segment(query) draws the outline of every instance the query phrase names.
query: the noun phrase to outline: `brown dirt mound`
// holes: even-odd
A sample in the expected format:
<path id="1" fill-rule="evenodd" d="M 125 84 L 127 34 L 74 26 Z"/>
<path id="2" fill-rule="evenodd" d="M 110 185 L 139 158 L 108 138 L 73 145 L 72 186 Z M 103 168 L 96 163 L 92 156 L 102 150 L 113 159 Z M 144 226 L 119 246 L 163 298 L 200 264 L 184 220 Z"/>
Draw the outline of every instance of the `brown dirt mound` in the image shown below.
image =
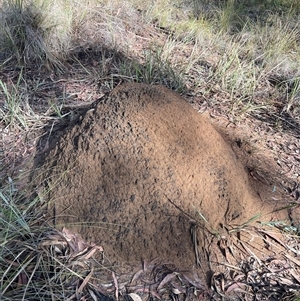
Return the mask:
<path id="1" fill-rule="evenodd" d="M 42 163 L 35 177 L 40 174 L 44 178 L 43 182 L 49 189 L 50 208 L 54 210 L 56 226 L 66 226 L 80 233 L 84 238 L 101 245 L 110 258 L 120 262 L 135 263 L 143 258 L 149 260 L 157 257 L 170 260 L 182 266 L 193 266 L 196 260 L 190 232 L 196 222 L 216 232 L 231 225 L 241 225 L 258 213 L 268 212 L 272 209 L 270 205 L 262 203 L 257 193 L 250 187 L 247 173 L 231 148 L 205 117 L 199 114 L 178 95 L 162 87 L 139 84 L 126 84 L 117 88 L 110 94 L 81 115 L 75 125 L 68 127 Z M 202 242 L 200 238 L 198 242 L 200 248 Z"/>

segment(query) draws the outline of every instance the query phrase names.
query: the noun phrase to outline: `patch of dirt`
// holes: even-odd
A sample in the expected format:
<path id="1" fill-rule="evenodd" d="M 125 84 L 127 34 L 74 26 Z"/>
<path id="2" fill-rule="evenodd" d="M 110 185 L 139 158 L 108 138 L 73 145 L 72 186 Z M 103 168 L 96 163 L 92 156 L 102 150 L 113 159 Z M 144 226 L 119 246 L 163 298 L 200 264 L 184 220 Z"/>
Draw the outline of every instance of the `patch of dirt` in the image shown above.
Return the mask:
<path id="1" fill-rule="evenodd" d="M 125 262 L 135 264 L 158 257 L 163 260 L 168 260 L 182 267 L 193 267 L 196 261 L 194 247 L 197 243 L 199 251 L 205 249 L 205 232 L 199 229 L 207 229 L 214 234 L 246 223 L 258 213 L 267 214 L 274 210 L 278 204 L 274 202 L 275 192 L 265 188 L 271 186 L 262 181 L 253 188 L 250 182 L 247 168 L 237 156 L 232 147 L 212 125 L 206 117 L 198 113 L 179 95 L 161 86 L 151 86 L 143 84 L 126 84 L 118 87 L 108 96 L 104 97 L 80 115 L 74 124 L 69 125 L 60 137 L 54 140 L 48 152 L 36 156 L 36 169 L 32 176 L 38 189 L 48 189 L 49 213 L 58 228 L 66 227 L 81 234 L 83 238 L 102 246 L 109 257 L 119 263 Z M 196 224 L 197 238 L 196 243 L 192 239 Z M 270 191 L 268 195 L 262 191 Z"/>

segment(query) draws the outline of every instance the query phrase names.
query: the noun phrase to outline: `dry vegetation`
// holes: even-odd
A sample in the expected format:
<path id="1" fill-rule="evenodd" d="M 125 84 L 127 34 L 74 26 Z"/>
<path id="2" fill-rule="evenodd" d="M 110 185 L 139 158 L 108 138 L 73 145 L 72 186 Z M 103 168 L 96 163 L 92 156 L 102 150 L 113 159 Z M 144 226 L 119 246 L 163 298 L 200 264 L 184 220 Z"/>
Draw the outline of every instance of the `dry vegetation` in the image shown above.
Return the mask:
<path id="1" fill-rule="evenodd" d="M 30 161 L 40 135 L 48 135 L 56 125 L 56 121 L 68 118 L 81 106 L 85 106 L 98 99 L 125 80 L 154 84 L 159 83 L 179 92 L 202 111 L 207 110 L 214 116 L 224 116 L 227 121 L 239 125 L 253 125 L 251 135 L 262 138 L 261 144 L 275 157 L 285 173 L 289 173 L 290 185 L 287 189 L 294 197 L 296 205 L 300 198 L 300 49 L 300 2 L 296 0 L 235 1 L 179 0 L 128 1 L 106 0 L 79 1 L 1 0 L 0 5 L 0 130 L 1 138 L 0 165 L 0 300 L 102 300 L 105 294 L 119 298 L 125 298 L 113 272 L 109 271 L 113 284 L 110 290 L 104 285 L 100 288 L 96 286 L 95 279 L 108 270 L 92 256 L 97 252 L 102 254 L 101 247 L 88 245 L 67 231 L 63 233 L 51 228 L 43 218 L 42 195 L 32 201 L 25 198 L 26 190 L 22 184 L 27 171 L 26 163 Z M 299 292 L 300 275 L 296 274 L 291 278 L 277 272 L 292 266 L 294 271 L 299 270 L 299 250 L 295 247 L 299 241 L 297 226 L 278 222 L 278 226 L 293 245 L 295 258 L 286 262 L 262 262 L 256 258 L 238 269 L 240 282 L 244 285 L 231 284 L 226 288 L 222 279 L 213 277 L 211 285 L 203 286 L 165 266 L 159 270 L 156 264 L 155 285 L 148 298 L 180 299 L 181 292 L 198 299 L 226 300 L 226 292 L 239 288 L 234 300 L 243 300 L 242 295 L 249 300 L 300 300 Z M 262 289 L 254 290 L 263 283 L 271 289 L 262 295 Z M 172 282 L 172 288 L 166 296 L 162 286 Z M 133 289 L 131 297 L 135 301 L 139 300 Z M 42 130 L 46 124 L 50 126 L 47 133 Z M 281 278 L 274 278 L 277 273 Z M 143 273 L 150 271 L 144 268 Z"/>

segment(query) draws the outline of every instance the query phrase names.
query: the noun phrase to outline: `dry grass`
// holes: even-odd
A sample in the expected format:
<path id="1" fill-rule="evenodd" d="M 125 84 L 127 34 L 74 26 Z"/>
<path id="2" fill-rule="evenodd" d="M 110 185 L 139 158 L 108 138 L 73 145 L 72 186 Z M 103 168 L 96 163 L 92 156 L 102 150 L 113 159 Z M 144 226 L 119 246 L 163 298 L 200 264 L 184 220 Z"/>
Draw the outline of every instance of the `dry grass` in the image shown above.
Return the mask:
<path id="1" fill-rule="evenodd" d="M 36 198 L 30 202 L 24 200 L 15 188 L 13 181 L 10 179 L 9 185 L 1 188 L 0 195 L 1 202 L 0 213 L 1 244 L 0 248 L 1 256 L 0 272 L 1 300 L 78 300 L 93 295 L 102 295 L 94 284 L 95 273 L 104 269 L 100 263 L 94 259 L 95 256 L 101 259 L 103 250 L 100 246 L 86 244 L 84 241 L 66 229 L 60 232 L 47 225 L 44 217 L 40 199 Z"/>
<path id="2" fill-rule="evenodd" d="M 139 70 L 128 61 L 129 66 L 125 66 L 125 61 L 120 67 L 120 74 L 139 81 L 165 83 L 167 77 L 180 77 L 180 82 L 176 80 L 168 85 L 173 89 L 185 84 L 192 88 L 194 94 L 207 96 L 216 91 L 230 96 L 230 101 L 245 105 L 261 103 L 271 92 L 273 100 L 283 101 L 283 109 L 293 115 L 297 115 L 299 104 L 299 38 L 299 20 L 297 0 L 288 4 L 283 1 L 260 3 L 254 1 L 242 4 L 236 1 L 226 1 L 223 5 L 218 2 L 196 1 L 155 1 L 152 6 L 151 2 L 129 1 L 124 2 L 110 1 L 91 2 L 87 5 L 56 1 L 54 6 L 45 1 L 34 5 L 32 2 L 11 0 L 3 3 L 2 22 L 2 52 L 3 63 L 16 58 L 19 64 L 33 63 L 39 66 L 45 65 L 49 68 L 57 67 L 64 68 L 61 64 L 73 53 L 83 49 L 107 47 L 141 63 L 145 63 L 145 70 Z M 159 68 L 165 69 L 159 74 L 153 74 L 153 60 Z M 161 34 L 155 29 L 155 25 L 161 30 Z"/>

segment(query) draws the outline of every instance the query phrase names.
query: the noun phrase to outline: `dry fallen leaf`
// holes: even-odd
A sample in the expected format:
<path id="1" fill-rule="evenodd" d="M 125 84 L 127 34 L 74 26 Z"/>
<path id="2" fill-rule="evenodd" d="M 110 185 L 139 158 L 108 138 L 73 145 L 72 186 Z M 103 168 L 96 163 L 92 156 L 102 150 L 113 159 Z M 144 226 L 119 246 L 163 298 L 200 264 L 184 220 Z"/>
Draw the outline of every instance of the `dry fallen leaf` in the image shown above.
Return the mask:
<path id="1" fill-rule="evenodd" d="M 169 274 L 165 277 L 163 279 L 158 286 L 157 289 L 158 290 L 162 289 L 164 285 L 171 281 L 176 277 L 177 277 L 178 273 L 174 272 L 170 274 Z"/>
<path id="2" fill-rule="evenodd" d="M 138 295 L 134 293 L 131 293 L 127 295 L 130 296 L 133 301 L 142 301 L 141 297 Z"/>

